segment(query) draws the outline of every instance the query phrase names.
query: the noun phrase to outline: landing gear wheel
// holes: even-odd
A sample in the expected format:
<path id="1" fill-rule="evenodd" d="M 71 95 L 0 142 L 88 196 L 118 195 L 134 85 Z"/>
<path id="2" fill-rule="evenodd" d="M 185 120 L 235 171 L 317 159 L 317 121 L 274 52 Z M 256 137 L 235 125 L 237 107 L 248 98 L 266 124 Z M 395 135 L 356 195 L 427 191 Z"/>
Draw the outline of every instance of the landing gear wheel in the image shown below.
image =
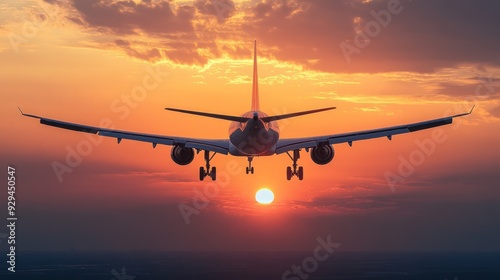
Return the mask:
<path id="1" fill-rule="evenodd" d="M 287 180 L 291 180 L 291 179 L 293 175 L 291 167 L 288 166 L 287 169 Z"/>
<path id="2" fill-rule="evenodd" d="M 216 179 L 216 167 L 214 167 L 210 168 L 210 163 L 211 159 L 215 156 L 216 153 L 214 153 L 211 157 L 209 151 L 205 150 L 204 153 L 204 157 L 206 164 L 206 168 L 202 166 L 199 170 L 199 175 L 200 181 L 203 181 L 205 177 L 210 176 L 213 181 L 217 180 Z"/>
<path id="3" fill-rule="evenodd" d="M 254 167 L 252 167 L 251 162 L 252 164 L 253 157 L 248 157 L 248 164 L 249 164 L 247 168 L 246 166 L 246 174 L 254 174 Z"/>
<path id="4" fill-rule="evenodd" d="M 303 180 L 303 167 L 299 167 L 298 170 L 297 175 L 299 179 L 299 180 Z"/>
<path id="5" fill-rule="evenodd" d="M 210 176 L 213 181 L 217 180 L 216 179 L 216 167 L 212 167 L 212 169 L 210 173 Z"/>
<path id="6" fill-rule="evenodd" d="M 293 157 L 288 151 L 287 153 L 290 158 L 293 162 L 292 167 L 287 167 L 287 180 L 291 180 L 291 176 L 292 177 L 296 175 L 299 179 L 299 180 L 303 180 L 303 167 L 299 167 L 297 163 L 300 157 L 300 150 L 298 149 L 294 150 L 293 151 Z"/>
<path id="7" fill-rule="evenodd" d="M 199 177 L 200 181 L 203 181 L 205 177 L 205 171 L 204 167 L 200 167 L 199 170 Z"/>

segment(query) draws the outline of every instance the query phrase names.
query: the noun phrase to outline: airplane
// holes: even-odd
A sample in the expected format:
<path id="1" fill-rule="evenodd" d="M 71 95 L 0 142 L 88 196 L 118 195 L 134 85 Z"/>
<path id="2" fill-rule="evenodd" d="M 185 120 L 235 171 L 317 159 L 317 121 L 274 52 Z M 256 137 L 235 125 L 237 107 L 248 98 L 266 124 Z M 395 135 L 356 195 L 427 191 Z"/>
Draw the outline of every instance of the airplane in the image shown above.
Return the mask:
<path id="1" fill-rule="evenodd" d="M 202 182 L 207 176 L 216 181 L 216 166 L 211 167 L 210 162 L 217 153 L 241 157 L 247 157 L 248 163 L 245 174 L 254 174 L 252 163 L 253 157 L 270 156 L 286 153 L 292 161 L 292 166 L 288 166 L 286 170 L 286 177 L 289 181 L 293 176 L 297 176 L 300 181 L 304 179 L 304 168 L 297 164 L 302 149 L 309 153 L 313 162 L 319 165 L 325 165 L 333 160 L 335 153 L 333 144 L 346 143 L 350 146 L 356 141 L 383 137 L 387 137 L 390 141 L 394 135 L 419 131 L 445 125 L 451 124 L 454 118 L 471 114 L 475 106 L 469 112 L 441 118 L 414 123 L 368 130 L 337 134 L 299 138 L 280 139 L 278 121 L 285 119 L 336 109 L 336 107 L 330 107 L 286 114 L 269 116 L 260 110 L 257 63 L 257 42 L 254 43 L 252 98 L 251 110 L 240 116 L 233 116 L 165 107 L 165 110 L 230 121 L 229 132 L 229 138 L 223 139 L 200 139 L 140 133 L 91 126 L 57 120 L 24 113 L 19 107 L 19 110 L 23 116 L 39 119 L 41 124 L 69 130 L 95 134 L 102 136 L 116 138 L 118 143 L 125 139 L 151 143 L 154 149 L 158 144 L 171 146 L 171 158 L 177 165 L 189 165 L 197 153 L 204 152 L 205 166 L 199 167 L 199 178 Z"/>

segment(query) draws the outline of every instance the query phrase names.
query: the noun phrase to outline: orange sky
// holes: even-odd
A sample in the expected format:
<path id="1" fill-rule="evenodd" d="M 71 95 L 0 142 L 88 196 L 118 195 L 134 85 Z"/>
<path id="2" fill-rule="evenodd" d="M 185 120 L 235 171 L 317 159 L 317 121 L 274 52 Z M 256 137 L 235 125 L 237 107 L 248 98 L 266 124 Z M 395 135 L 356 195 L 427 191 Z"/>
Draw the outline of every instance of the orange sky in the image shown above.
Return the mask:
<path id="1" fill-rule="evenodd" d="M 348 64 L 344 59 L 338 43 L 354 38 L 353 19 L 348 30 L 313 23 L 315 3 L 294 1 L 278 4 L 256 1 L 176 1 L 148 6 L 140 1 L 128 8 L 113 4 L 56 1 L 52 4 L 28 0 L 13 4 L 0 4 L 1 33 L 5 40 L 0 41 L 1 127 L 3 134 L 0 144 L 3 164 L 17 166 L 20 186 L 19 196 L 29 229 L 35 230 L 41 218 L 31 213 L 39 211 L 48 215 L 66 209 L 65 213 L 40 232 L 40 236 L 69 233 L 74 229 L 61 229 L 61 224 L 70 220 L 96 226 L 85 218 L 101 213 L 118 224 L 129 227 L 128 214 L 149 216 L 141 224 L 150 227 L 163 221 L 176 230 L 160 225 L 159 233 L 152 233 L 151 240 L 161 240 L 160 233 L 171 237 L 163 243 L 141 242 L 128 245 L 132 235 L 108 244 L 104 235 L 87 239 L 66 237 L 59 247 L 127 249 L 155 248 L 180 250 L 233 249 L 268 249 L 304 248 L 317 236 L 333 231 L 350 249 L 369 249 L 381 247 L 351 234 L 363 226 L 348 221 L 374 216 L 392 224 L 409 215 L 428 215 L 418 210 L 423 205 L 478 205 L 500 201 L 499 192 L 493 188 L 498 180 L 500 125 L 499 88 L 500 68 L 496 62 L 486 63 L 479 56 L 461 60 L 443 55 L 440 61 L 424 50 L 414 56 L 390 51 L 394 44 L 383 43 L 402 37 L 398 28 L 407 24 L 393 15 L 395 20 Z M 149 144 L 127 141 L 117 145 L 116 140 L 107 138 L 95 145 L 76 167 L 59 182 L 52 168 L 54 162 L 64 163 L 69 149 L 75 149 L 88 135 L 40 125 L 37 121 L 20 116 L 16 106 L 31 114 L 90 125 L 98 125 L 102 119 L 109 119 L 117 129 L 159 134 L 206 138 L 227 138 L 228 122 L 168 112 L 162 108 L 170 107 L 237 115 L 249 110 L 251 96 L 252 41 L 258 39 L 261 109 L 270 115 L 333 106 L 338 110 L 281 121 L 281 138 L 338 133 L 401 124 L 465 112 L 476 103 L 475 113 L 460 120 L 460 125 L 442 127 L 446 140 L 403 182 L 397 184 L 393 192 L 386 181 L 385 172 L 397 173 L 401 157 L 407 160 L 418 147 L 416 142 L 432 138 L 432 130 L 393 137 L 392 143 L 385 138 L 335 146 L 336 158 L 327 166 L 316 166 L 305 152 L 299 162 L 305 169 L 305 181 L 286 181 L 285 168 L 292 163 L 286 155 L 255 158 L 255 175 L 245 175 L 246 158 L 217 155 L 212 163 L 223 173 L 229 164 L 236 166 L 227 184 L 187 226 L 178 210 L 179 203 L 190 204 L 195 189 L 202 190 L 211 183 L 197 181 L 198 168 L 204 163 L 200 154 L 190 166 L 177 166 L 170 158 L 170 147 L 160 146 L 153 150 Z M 125 101 L 152 71 L 159 72 L 154 85 L 141 100 Z M 254 199 L 255 191 L 264 186 L 275 192 L 275 202 L 267 206 L 257 205 Z M 26 233 L 26 249 L 47 249 L 37 239 Z M 284 29 L 280 19 L 299 26 L 310 23 L 317 29 Z M 195 230 L 207 231 L 216 240 L 197 241 Z M 371 19 L 362 13 L 363 5 L 377 4 L 352 1 L 365 23 Z M 215 228 L 226 225 L 231 238 L 224 240 Z M 154 22 L 155 11 L 168 13 L 164 22 Z M 325 226 L 321 219 L 336 219 L 342 227 Z M 289 239 L 276 241 L 277 235 L 294 231 Z M 421 241 L 423 248 L 433 248 L 436 240 Z M 385 240 L 388 234 L 378 229 L 376 240 Z M 459 224 L 460 217 L 458 209 L 450 219 Z M 419 6 L 402 10 L 410 17 Z M 475 247 L 485 250 L 488 246 L 479 242 Z M 236 235 L 248 242 L 238 245 Z M 117 230 L 108 225 L 111 234 Z M 81 235 L 96 233 L 90 230 Z"/>

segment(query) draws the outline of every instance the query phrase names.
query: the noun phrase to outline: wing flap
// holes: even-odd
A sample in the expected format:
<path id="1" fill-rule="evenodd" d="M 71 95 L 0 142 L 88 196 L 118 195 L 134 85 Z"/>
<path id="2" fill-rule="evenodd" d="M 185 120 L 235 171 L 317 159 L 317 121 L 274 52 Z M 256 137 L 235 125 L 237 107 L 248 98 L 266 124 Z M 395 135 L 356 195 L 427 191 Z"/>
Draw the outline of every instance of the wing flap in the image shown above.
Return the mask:
<path id="1" fill-rule="evenodd" d="M 158 136 L 141 134 L 131 133 L 126 133 L 118 131 L 106 130 L 101 130 L 98 134 L 102 136 L 113 137 L 119 139 L 125 139 L 144 142 L 147 142 L 155 144 L 172 145 L 174 144 L 174 140 L 171 138 L 167 138 Z"/>
<path id="2" fill-rule="evenodd" d="M 410 131 L 406 128 L 402 128 L 398 129 L 395 129 L 383 131 L 375 131 L 361 132 L 353 135 L 347 134 L 344 136 L 340 135 L 336 137 L 330 137 L 328 140 L 329 144 L 334 144 L 350 142 L 375 138 L 377 138 L 395 135 L 398 134 L 407 133 Z"/>
<path id="3" fill-rule="evenodd" d="M 279 154 L 292 150 L 307 148 L 312 148 L 317 146 L 319 142 L 315 141 L 296 141 L 298 142 L 291 141 L 291 143 L 282 145 L 276 149 L 276 154 Z"/>
<path id="4" fill-rule="evenodd" d="M 200 150 L 208 150 L 214 152 L 215 152 L 226 155 L 228 154 L 228 149 L 217 145 L 209 144 L 211 143 L 190 142 L 186 142 L 185 147 L 192 148 Z"/>

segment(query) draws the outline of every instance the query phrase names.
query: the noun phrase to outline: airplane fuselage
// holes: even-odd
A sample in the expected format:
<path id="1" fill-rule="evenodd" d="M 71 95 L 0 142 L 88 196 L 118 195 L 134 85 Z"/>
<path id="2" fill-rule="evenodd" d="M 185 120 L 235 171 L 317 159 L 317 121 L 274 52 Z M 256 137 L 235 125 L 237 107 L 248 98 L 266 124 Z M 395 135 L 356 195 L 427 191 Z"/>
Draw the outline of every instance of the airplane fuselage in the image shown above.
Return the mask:
<path id="1" fill-rule="evenodd" d="M 243 123 L 237 122 L 232 122 L 229 128 L 229 143 L 230 141 L 229 154 L 236 156 L 267 156 L 275 154 L 276 147 L 279 137 L 279 127 L 276 121 L 272 121 L 267 123 L 262 120 L 263 117 L 267 117 L 267 115 L 260 111 L 251 111 L 242 115 L 242 117 L 250 118 L 249 120 Z"/>

